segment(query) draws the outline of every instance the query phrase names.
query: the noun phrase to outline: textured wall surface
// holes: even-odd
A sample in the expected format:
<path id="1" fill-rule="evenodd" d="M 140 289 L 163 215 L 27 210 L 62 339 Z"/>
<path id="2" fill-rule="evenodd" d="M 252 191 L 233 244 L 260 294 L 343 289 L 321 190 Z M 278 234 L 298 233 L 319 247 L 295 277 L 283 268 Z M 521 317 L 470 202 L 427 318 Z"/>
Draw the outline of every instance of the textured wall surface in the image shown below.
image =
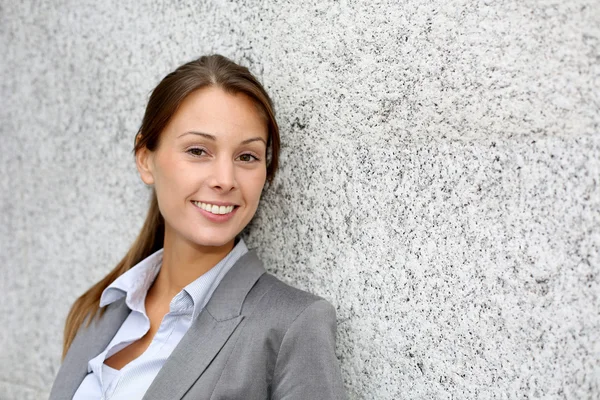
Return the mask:
<path id="1" fill-rule="evenodd" d="M 150 90 L 170 69 L 203 53 L 220 52 L 248 66 L 260 77 L 275 100 L 283 136 L 282 169 L 266 195 L 247 239 L 251 247 L 257 247 L 270 270 L 287 282 L 324 296 L 338 308 L 338 354 L 350 399 L 600 399 L 600 5 L 599 1 L 490 0 L 240 1 L 1 1 L 0 9 L 0 399 L 38 399 L 46 396 L 59 366 L 63 322 L 72 301 L 118 262 L 141 227 L 149 193 L 137 176 L 130 149 Z"/>

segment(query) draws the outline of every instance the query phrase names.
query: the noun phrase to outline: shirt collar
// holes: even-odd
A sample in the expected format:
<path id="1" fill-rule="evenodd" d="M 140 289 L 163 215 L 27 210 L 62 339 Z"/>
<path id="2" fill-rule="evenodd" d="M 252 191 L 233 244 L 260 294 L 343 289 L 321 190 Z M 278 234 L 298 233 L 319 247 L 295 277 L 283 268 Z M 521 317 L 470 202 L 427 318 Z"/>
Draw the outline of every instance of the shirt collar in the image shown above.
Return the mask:
<path id="1" fill-rule="evenodd" d="M 144 312 L 145 308 L 144 303 L 147 292 L 157 275 L 162 264 L 163 254 L 162 248 L 144 259 L 120 276 L 107 287 L 102 293 L 100 303 L 100 307 L 104 307 L 126 296 L 126 303 L 129 308 L 137 311 Z"/>
<path id="2" fill-rule="evenodd" d="M 163 253 L 162 248 L 144 259 L 113 281 L 102 293 L 100 307 L 108 305 L 124 297 L 127 305 L 131 309 L 145 314 L 145 298 L 148 290 L 154 281 L 162 265 Z M 204 274 L 189 284 L 171 301 L 171 309 L 175 301 L 183 295 L 190 296 L 193 303 L 193 319 L 197 316 L 206 305 L 222 279 L 233 266 L 249 250 L 241 237 L 230 253 L 212 268 Z"/>

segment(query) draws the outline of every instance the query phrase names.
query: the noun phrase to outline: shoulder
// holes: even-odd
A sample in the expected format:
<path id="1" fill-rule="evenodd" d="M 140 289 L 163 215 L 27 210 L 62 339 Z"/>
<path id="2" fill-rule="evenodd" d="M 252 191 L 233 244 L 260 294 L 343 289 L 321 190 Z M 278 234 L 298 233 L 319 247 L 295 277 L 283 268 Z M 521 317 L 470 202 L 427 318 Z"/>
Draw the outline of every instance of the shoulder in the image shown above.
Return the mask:
<path id="1" fill-rule="evenodd" d="M 269 326 L 278 328 L 285 331 L 295 322 L 305 325 L 335 325 L 335 309 L 329 302 L 321 297 L 294 287 L 286 283 L 269 273 L 264 273 L 248 295 L 244 314 L 253 319 L 257 319 Z"/>
<path id="2" fill-rule="evenodd" d="M 269 274 L 263 274 L 251 292 L 255 292 L 260 298 L 248 320 L 249 333 L 253 343 L 260 343 L 261 350 L 268 349 L 271 380 L 272 398 L 345 399 L 343 383 L 335 350 L 336 344 L 336 319 L 334 307 L 325 299 L 289 285 Z"/>

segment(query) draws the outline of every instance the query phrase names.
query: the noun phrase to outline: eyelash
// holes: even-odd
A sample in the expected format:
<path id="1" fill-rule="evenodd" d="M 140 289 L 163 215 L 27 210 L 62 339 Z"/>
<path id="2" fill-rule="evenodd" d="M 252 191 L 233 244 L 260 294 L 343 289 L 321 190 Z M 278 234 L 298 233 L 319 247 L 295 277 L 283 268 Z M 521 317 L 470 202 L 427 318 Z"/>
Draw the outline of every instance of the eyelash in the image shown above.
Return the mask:
<path id="1" fill-rule="evenodd" d="M 191 149 L 187 149 L 186 152 L 187 153 L 195 157 L 200 157 L 208 152 L 205 149 L 201 148 L 189 148 Z M 193 151 L 200 151 L 203 153 L 201 154 L 194 154 Z"/>
<path id="2" fill-rule="evenodd" d="M 248 153 L 243 153 L 245 154 L 241 154 L 238 158 L 245 156 L 248 156 L 252 158 L 252 160 L 248 161 L 241 161 L 245 163 L 250 163 L 260 161 L 260 159 L 252 154 Z"/>
<path id="3" fill-rule="evenodd" d="M 191 148 L 185 151 L 187 153 L 195 157 L 200 157 L 206 154 L 207 152 L 205 149 L 201 148 Z M 249 161 L 241 161 L 245 163 L 250 163 L 258 161 L 260 161 L 260 159 L 256 156 L 252 154 L 248 153 L 243 153 L 245 154 L 241 154 L 238 158 L 244 156 L 249 156 L 253 159 Z M 194 154 L 193 151 L 200 151 L 203 153 L 199 154 Z"/>

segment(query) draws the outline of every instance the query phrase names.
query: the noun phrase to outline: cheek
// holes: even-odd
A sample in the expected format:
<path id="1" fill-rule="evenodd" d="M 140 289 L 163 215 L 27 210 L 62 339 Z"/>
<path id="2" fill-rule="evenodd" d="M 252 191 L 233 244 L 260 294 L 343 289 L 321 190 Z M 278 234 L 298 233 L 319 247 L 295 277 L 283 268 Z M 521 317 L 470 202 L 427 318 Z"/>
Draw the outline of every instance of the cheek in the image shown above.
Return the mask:
<path id="1" fill-rule="evenodd" d="M 246 184 L 246 192 L 247 200 L 257 205 L 260 199 L 266 180 L 266 169 L 265 171 L 257 172 L 251 176 L 247 177 Z"/>
<path id="2" fill-rule="evenodd" d="M 159 199 L 162 199 L 165 204 L 176 200 L 177 197 L 190 186 L 189 172 L 184 170 L 177 164 L 176 160 L 169 159 L 162 157 L 157 165 L 155 176 L 155 186 Z"/>

